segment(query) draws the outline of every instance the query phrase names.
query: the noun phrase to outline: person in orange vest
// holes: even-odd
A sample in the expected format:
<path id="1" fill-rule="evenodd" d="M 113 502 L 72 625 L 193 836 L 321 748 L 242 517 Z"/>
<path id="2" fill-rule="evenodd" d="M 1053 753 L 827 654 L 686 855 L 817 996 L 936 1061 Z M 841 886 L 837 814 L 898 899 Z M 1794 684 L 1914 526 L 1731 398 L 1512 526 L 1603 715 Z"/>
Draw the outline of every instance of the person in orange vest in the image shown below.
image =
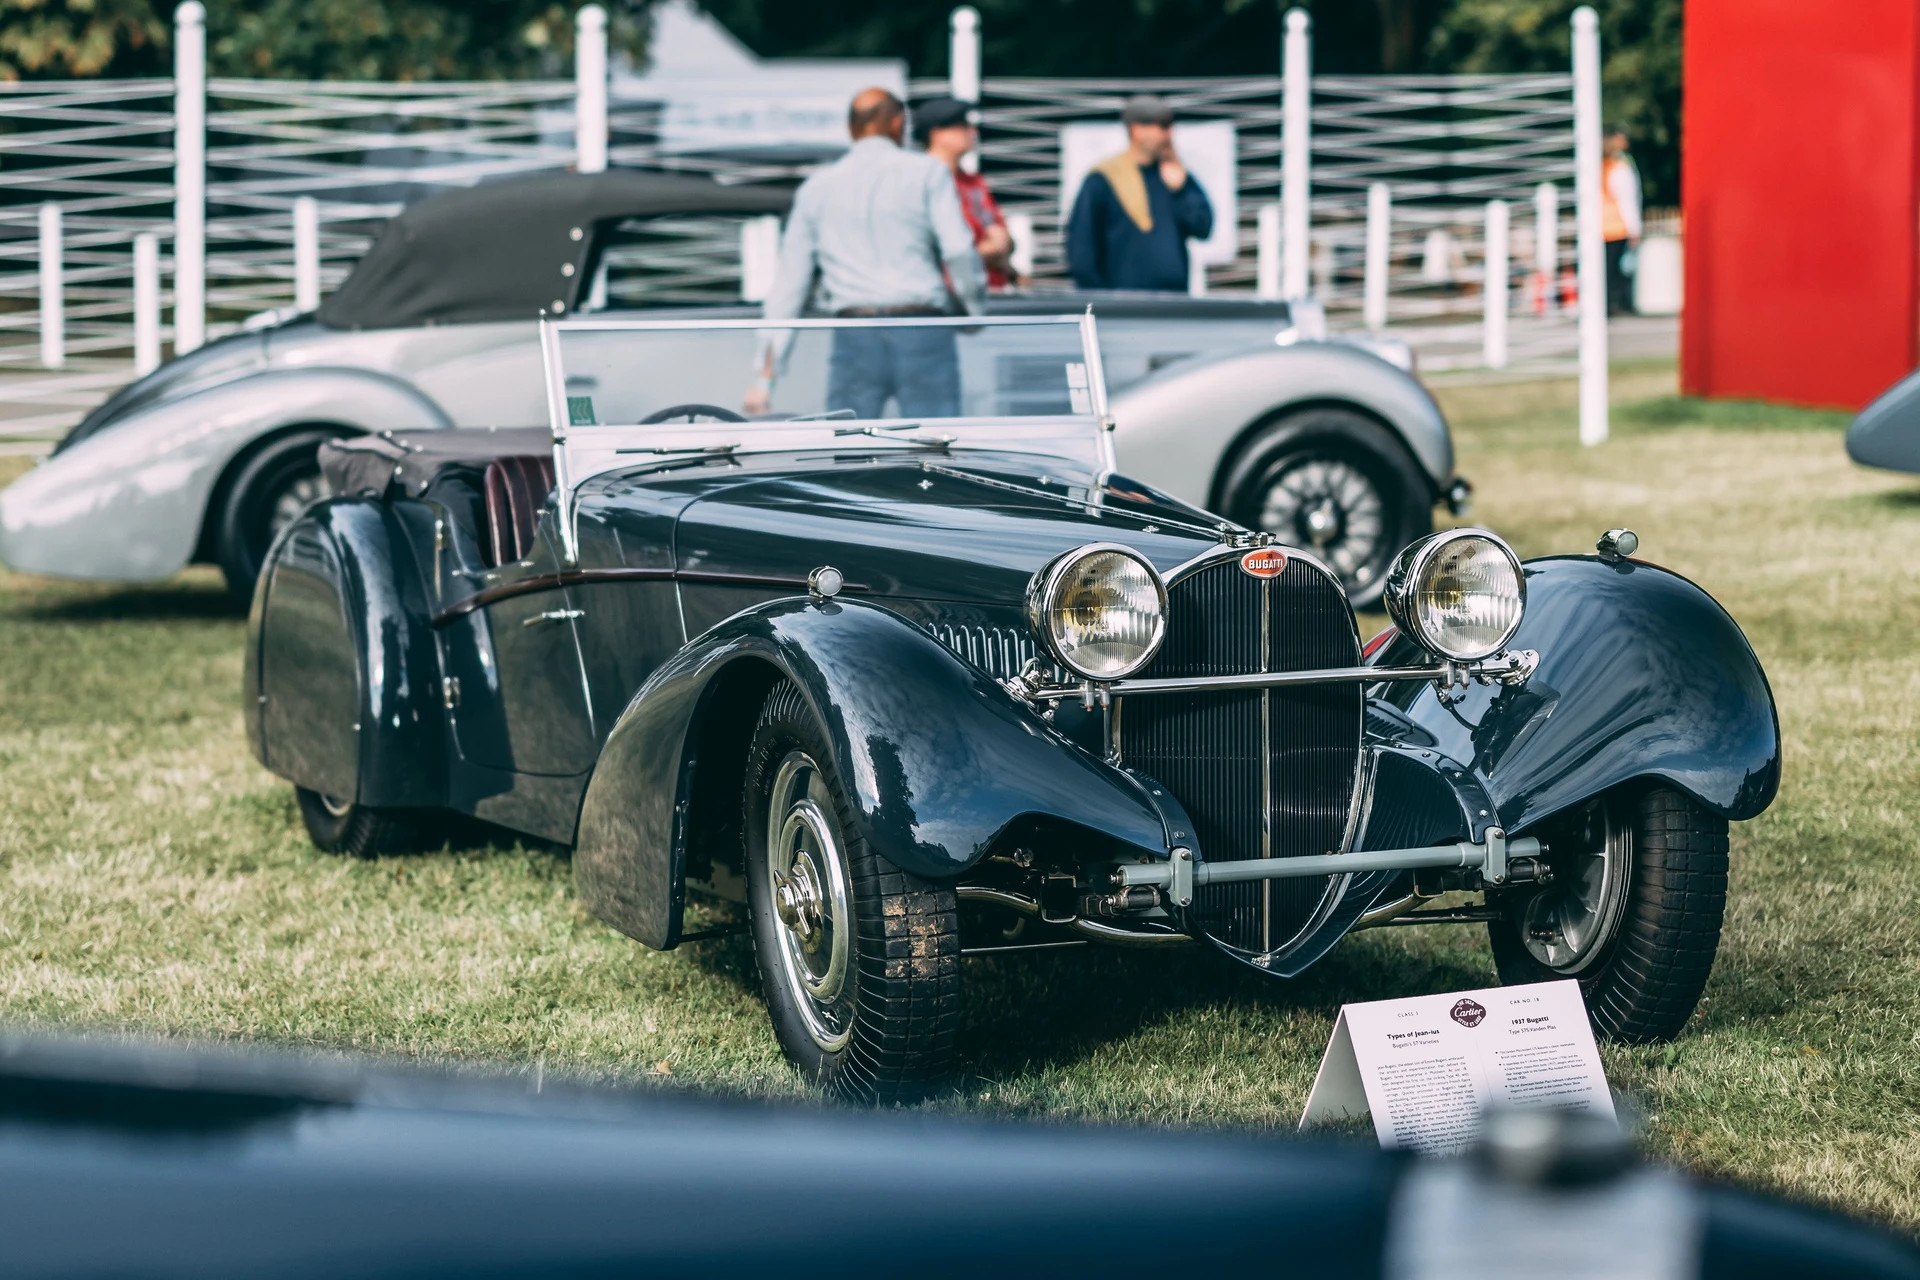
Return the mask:
<path id="1" fill-rule="evenodd" d="M 1603 140 L 1602 189 L 1603 239 L 1605 243 L 1607 309 L 1609 316 L 1634 313 L 1633 288 L 1637 251 L 1642 231 L 1641 190 L 1638 172 L 1628 152 L 1629 143 L 1625 129 L 1617 125 L 1608 129 Z"/>

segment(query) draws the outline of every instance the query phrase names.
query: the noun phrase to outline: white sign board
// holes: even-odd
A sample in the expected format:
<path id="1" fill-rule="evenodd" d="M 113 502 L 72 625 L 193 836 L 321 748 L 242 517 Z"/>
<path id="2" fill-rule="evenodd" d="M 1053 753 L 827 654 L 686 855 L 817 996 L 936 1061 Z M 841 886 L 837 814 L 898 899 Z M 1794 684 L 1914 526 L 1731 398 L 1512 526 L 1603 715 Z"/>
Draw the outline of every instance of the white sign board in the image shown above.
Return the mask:
<path id="1" fill-rule="evenodd" d="M 1213 232 L 1206 240 L 1191 242 L 1190 249 L 1197 261 L 1210 264 L 1229 263 L 1236 257 L 1238 233 L 1236 135 L 1234 124 L 1224 121 L 1177 123 L 1173 129 L 1173 145 L 1182 163 L 1207 196 L 1214 214 Z M 1082 183 L 1094 166 L 1128 148 L 1125 125 L 1118 123 L 1082 123 L 1066 125 L 1061 131 L 1061 225 L 1065 227 Z"/>
<path id="2" fill-rule="evenodd" d="M 1616 1116 L 1577 981 L 1563 981 L 1346 1005 L 1341 1011 L 1300 1122 L 1300 1128 L 1370 1112 L 1380 1145 L 1443 1156 L 1464 1149 L 1477 1138 L 1487 1109 L 1541 1107 Z"/>

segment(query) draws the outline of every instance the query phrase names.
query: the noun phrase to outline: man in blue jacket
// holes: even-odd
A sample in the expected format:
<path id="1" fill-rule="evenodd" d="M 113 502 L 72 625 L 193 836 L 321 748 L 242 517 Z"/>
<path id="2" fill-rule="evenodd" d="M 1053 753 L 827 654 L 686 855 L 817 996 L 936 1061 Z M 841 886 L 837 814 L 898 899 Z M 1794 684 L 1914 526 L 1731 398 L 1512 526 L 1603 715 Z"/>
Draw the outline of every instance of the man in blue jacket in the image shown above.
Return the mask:
<path id="1" fill-rule="evenodd" d="M 1102 162 L 1088 174 L 1079 191 L 1067 226 L 1066 245 L 1070 274 L 1080 288 L 1186 292 L 1189 283 L 1188 240 L 1208 238 L 1213 228 L 1213 211 L 1205 193 L 1182 165 L 1172 145 L 1173 109 L 1163 98 L 1143 95 L 1130 98 L 1121 114 L 1129 136 L 1129 149 Z"/>

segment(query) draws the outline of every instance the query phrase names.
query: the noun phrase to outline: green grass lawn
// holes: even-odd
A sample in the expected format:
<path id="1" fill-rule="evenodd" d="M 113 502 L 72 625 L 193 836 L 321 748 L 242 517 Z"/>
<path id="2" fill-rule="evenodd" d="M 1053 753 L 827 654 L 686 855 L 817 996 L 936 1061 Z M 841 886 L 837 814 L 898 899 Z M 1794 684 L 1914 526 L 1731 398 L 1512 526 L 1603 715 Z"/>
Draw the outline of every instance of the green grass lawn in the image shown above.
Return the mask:
<path id="1" fill-rule="evenodd" d="M 366 1049 L 436 1061 L 476 1060 L 764 1095 L 806 1095 L 769 1035 L 749 950 L 739 939 L 650 954 L 586 915 L 575 902 L 562 852 L 504 843 L 367 863 L 330 859 L 307 846 L 289 789 L 250 760 L 238 717 L 243 622 L 226 609 L 214 574 L 197 571 L 157 588 L 82 586 L 0 575 L 0 1021 Z M 1786 737 L 1785 783 L 1772 811 L 1734 831 L 1732 897 L 1720 959 L 1695 1026 L 1673 1046 L 1602 1050 L 1612 1082 L 1640 1100 L 1652 1150 L 1700 1172 L 1828 1200 L 1920 1230 L 1920 861 L 1920 666 L 1911 655 L 1920 625 L 1920 481 L 1862 472 L 1843 457 L 1837 415 L 1676 399 L 1670 368 L 1622 369 L 1613 441 L 1598 450 L 1576 445 L 1570 384 L 1461 388 L 1445 394 L 1483 519 L 1529 554 L 1585 549 L 1610 524 L 1636 528 L 1644 555 L 1691 576 L 1720 598 L 1747 630 L 1773 679 Z M 1077 951 L 968 962 L 969 1008 L 956 1093 L 930 1105 L 1005 1114 L 1291 1128 L 1340 1003 L 1493 983 L 1485 935 L 1472 927 L 1382 930 L 1352 938 L 1302 981 L 1271 983 L 1194 952 L 1170 957 Z"/>

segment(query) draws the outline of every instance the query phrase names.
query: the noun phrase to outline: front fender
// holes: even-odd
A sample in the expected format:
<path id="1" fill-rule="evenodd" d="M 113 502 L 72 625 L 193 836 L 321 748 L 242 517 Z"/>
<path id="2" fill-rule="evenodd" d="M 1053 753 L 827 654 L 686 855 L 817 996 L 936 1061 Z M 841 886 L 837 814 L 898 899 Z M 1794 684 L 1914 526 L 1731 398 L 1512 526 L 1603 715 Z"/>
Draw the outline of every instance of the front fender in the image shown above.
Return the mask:
<path id="1" fill-rule="evenodd" d="M 1920 371 L 1907 376 L 1883 393 L 1857 415 L 1849 426 L 1845 439 L 1847 452 L 1854 461 L 1862 465 L 1908 473 L 1920 472 Z"/>
<path id="2" fill-rule="evenodd" d="M 1239 352 L 1176 364 L 1114 396 L 1111 413 L 1116 423 L 1114 441 L 1121 470 L 1153 479 L 1156 486 L 1200 507 L 1208 506 L 1215 476 L 1244 431 L 1297 405 L 1347 403 L 1373 415 L 1395 432 L 1438 492 L 1453 476 L 1454 458 L 1451 434 L 1440 408 L 1417 378 L 1358 346 L 1334 342 L 1306 342 Z"/>
<path id="3" fill-rule="evenodd" d="M 1766 676 L 1741 630 L 1714 599 L 1680 575 L 1642 561 L 1605 562 L 1593 557 L 1553 557 L 1526 562 L 1527 610 L 1512 647 L 1539 651 L 1539 668 L 1519 686 L 1472 686 L 1462 701 L 1448 707 L 1430 684 L 1396 686 L 1385 698 L 1407 714 L 1397 736 L 1407 746 L 1456 762 L 1477 778 L 1506 830 L 1514 833 L 1625 782 L 1652 778 L 1667 782 L 1726 819 L 1745 820 L 1765 810 L 1777 791 L 1781 766 L 1778 718 Z M 1400 636 L 1375 657 L 1383 666 L 1421 660 L 1411 643 Z"/>
<path id="4" fill-rule="evenodd" d="M 1140 784 L 1061 736 L 994 681 L 899 615 L 871 604 L 782 600 L 737 615 L 713 628 L 669 661 L 635 695 L 610 734 L 585 794 L 573 867 L 581 899 L 600 917 L 649 946 L 669 949 L 679 940 L 691 814 L 703 761 L 696 742 L 743 741 L 758 710 L 716 695 L 745 663 L 760 670 L 758 689 L 783 676 L 797 684 L 827 731 L 836 772 L 851 802 L 860 836 L 897 867 L 928 878 L 952 879 L 983 859 L 1012 824 L 1024 818 L 1048 818 L 1144 851 L 1164 854 L 1168 848 L 1166 824 Z M 738 716 L 738 726 L 702 724 L 713 715 Z"/>
<path id="5" fill-rule="evenodd" d="M 48 459 L 0 493 L 0 558 L 16 569 L 55 577 L 131 581 L 162 579 L 185 567 L 197 546 L 212 490 L 227 465 L 251 443 L 284 427 L 323 422 L 366 430 L 443 429 L 453 425 L 437 407 L 403 381 L 385 374 L 344 368 L 268 369 L 210 386 L 131 414 Z"/>

